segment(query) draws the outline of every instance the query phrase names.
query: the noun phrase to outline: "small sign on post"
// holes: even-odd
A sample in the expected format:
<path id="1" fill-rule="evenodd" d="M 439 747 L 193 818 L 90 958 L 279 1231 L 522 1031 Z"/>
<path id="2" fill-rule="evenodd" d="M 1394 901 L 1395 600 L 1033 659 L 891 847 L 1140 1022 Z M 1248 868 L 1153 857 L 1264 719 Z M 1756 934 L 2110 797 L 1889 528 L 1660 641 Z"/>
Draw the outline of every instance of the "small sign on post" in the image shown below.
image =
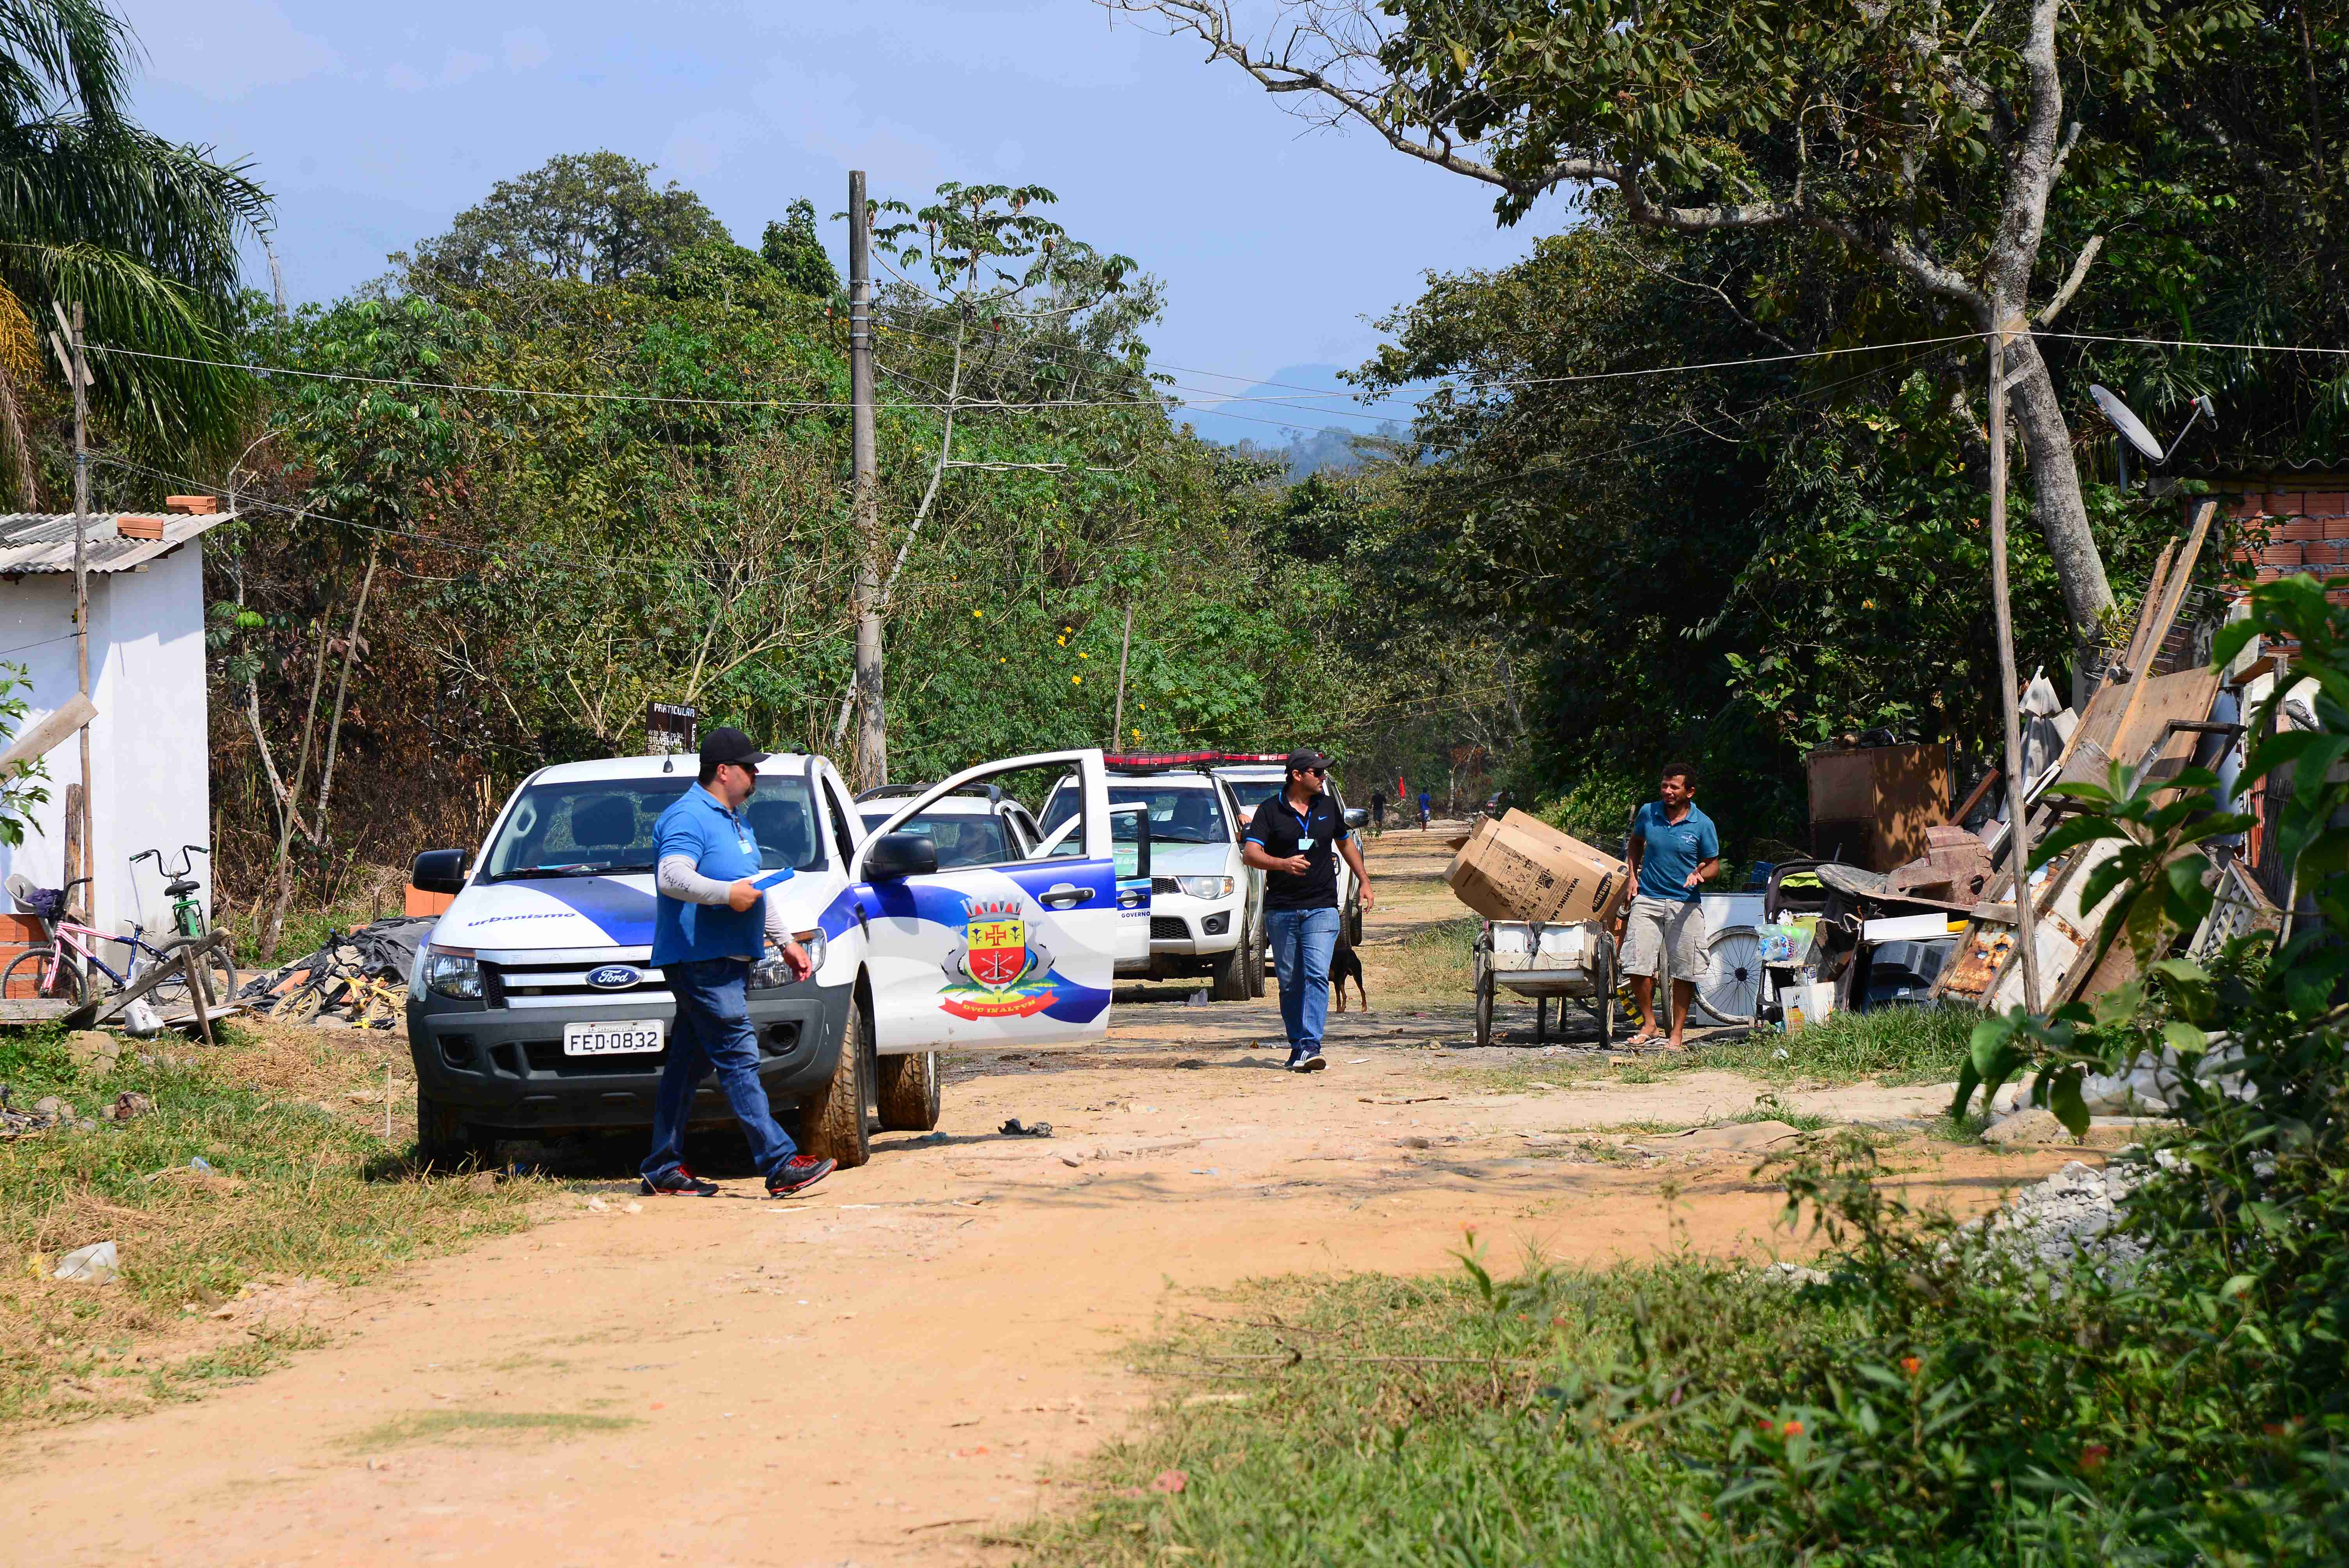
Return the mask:
<path id="1" fill-rule="evenodd" d="M 647 704 L 646 722 L 648 754 L 664 755 L 695 751 L 698 747 L 698 708 L 688 706 L 653 702 Z"/>

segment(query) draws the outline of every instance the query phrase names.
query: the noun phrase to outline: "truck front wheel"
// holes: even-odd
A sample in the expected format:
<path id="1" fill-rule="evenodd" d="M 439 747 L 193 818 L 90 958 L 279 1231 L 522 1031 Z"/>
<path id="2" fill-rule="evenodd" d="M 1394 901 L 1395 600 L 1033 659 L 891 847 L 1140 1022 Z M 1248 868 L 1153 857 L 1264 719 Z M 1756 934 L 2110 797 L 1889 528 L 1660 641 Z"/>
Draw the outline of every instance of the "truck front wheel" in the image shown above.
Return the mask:
<path id="1" fill-rule="evenodd" d="M 936 1052 L 927 1051 L 910 1055 L 879 1057 L 878 1120 L 883 1130 L 929 1131 L 936 1127 L 942 1110 L 942 1088 Z"/>
<path id="2" fill-rule="evenodd" d="M 418 1096 L 418 1132 L 416 1161 L 419 1169 L 447 1171 L 471 1166 L 488 1167 L 493 1162 L 495 1140 L 462 1121 L 459 1108 L 443 1105 L 420 1091 Z"/>
<path id="3" fill-rule="evenodd" d="M 823 1094 L 802 1104 L 794 1117 L 793 1136 L 803 1154 L 833 1160 L 842 1170 L 862 1166 L 870 1159 L 870 1143 L 865 1114 L 874 1047 L 874 1035 L 868 1001 L 860 994 L 853 1002 L 833 1074 Z"/>

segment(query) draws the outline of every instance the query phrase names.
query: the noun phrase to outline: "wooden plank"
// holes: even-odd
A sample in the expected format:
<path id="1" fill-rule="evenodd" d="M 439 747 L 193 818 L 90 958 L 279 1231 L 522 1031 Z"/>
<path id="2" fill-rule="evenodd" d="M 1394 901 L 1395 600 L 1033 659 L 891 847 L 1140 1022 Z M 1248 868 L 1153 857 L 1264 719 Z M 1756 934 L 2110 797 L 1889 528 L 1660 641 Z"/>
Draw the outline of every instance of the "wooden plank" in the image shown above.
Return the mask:
<path id="1" fill-rule="evenodd" d="M 2167 765 L 2165 776 L 2174 776 L 2191 754 L 2197 737 L 2188 734 L 2162 738 L 2170 720 L 2199 721 L 2207 719 L 2218 693 L 2220 673 L 2199 666 L 2167 676 L 2152 676 L 2098 692 L 2098 699 L 2118 699 L 2125 691 L 2128 696 L 2116 717 L 2106 711 L 2094 715 L 2101 721 L 2112 720 L 2112 733 L 2083 744 L 2067 765 L 2058 783 L 2107 783 L 2109 763 L 2117 760 L 2127 767 L 2137 768 L 2147 761 L 2147 751 L 2159 744 L 2156 758 Z"/>
<path id="2" fill-rule="evenodd" d="M 2172 558 L 2177 547 L 2177 541 L 2165 542 L 2140 602 L 2139 612 L 2120 663 L 2121 671 L 2133 672 L 2137 665 L 2141 651 L 2147 645 L 2148 621 L 2165 597 Z"/>
<path id="3" fill-rule="evenodd" d="M 104 1019 L 119 1016 L 129 1005 L 172 978 L 179 971 L 168 965 L 157 965 L 131 986 L 87 1002 L 66 1016 L 66 1021 L 73 1027 L 89 1027 Z M 217 928 L 188 944 L 183 951 L 191 961 L 213 949 L 226 944 L 232 934 L 225 928 Z M 200 988 L 193 993 L 200 998 L 203 994 Z"/>
<path id="4" fill-rule="evenodd" d="M 62 1018 L 73 1008 L 74 1004 L 63 998 L 0 998 L 0 1024 L 33 1024 L 48 1022 Z"/>
<path id="5" fill-rule="evenodd" d="M 1993 768 L 1976 784 L 1964 799 L 1946 819 L 1951 825 L 1961 825 L 1964 820 L 1996 786 L 2002 776 L 2002 769 Z"/>

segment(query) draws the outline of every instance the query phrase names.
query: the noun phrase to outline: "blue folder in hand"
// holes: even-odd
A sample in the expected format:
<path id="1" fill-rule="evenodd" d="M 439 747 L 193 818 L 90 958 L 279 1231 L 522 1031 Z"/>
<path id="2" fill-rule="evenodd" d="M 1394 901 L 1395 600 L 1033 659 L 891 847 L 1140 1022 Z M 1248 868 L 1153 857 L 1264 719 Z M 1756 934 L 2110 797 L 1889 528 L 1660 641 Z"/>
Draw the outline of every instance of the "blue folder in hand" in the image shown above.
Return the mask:
<path id="1" fill-rule="evenodd" d="M 754 880 L 752 885 L 756 888 L 763 891 L 792 878 L 794 874 L 792 869 L 786 867 L 773 872 L 762 877 Z"/>

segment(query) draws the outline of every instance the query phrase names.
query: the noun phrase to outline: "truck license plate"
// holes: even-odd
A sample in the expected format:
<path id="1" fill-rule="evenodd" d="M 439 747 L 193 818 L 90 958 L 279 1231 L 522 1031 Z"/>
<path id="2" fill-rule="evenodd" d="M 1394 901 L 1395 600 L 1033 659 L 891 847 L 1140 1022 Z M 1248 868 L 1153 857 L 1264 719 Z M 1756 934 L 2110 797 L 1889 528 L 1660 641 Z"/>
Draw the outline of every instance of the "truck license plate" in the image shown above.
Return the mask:
<path id="1" fill-rule="evenodd" d="M 566 1023 L 564 1047 L 566 1057 L 585 1057 L 659 1052 L 664 1045 L 664 1025 L 662 1020 Z"/>

